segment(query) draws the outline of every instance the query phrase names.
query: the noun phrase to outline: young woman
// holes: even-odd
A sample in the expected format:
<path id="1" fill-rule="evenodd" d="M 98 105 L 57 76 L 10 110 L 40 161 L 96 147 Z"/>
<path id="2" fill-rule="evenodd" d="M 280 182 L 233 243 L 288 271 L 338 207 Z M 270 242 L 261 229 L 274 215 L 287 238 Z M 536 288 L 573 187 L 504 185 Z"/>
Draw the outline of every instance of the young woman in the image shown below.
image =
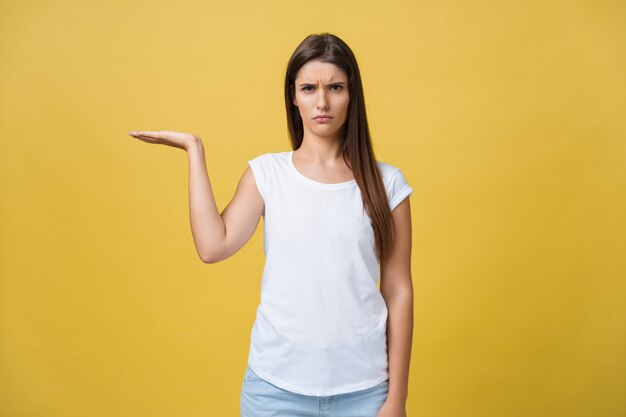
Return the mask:
<path id="1" fill-rule="evenodd" d="M 284 93 L 292 151 L 265 153 L 249 160 L 232 200 L 220 215 L 216 206 L 206 168 L 202 141 L 197 135 L 177 132 L 129 132 L 133 137 L 149 142 L 174 146 L 187 151 L 190 163 L 190 214 L 192 233 L 197 251 L 203 262 L 214 263 L 232 256 L 250 239 L 262 216 L 264 220 L 264 251 L 266 258 L 261 287 L 261 299 L 251 333 L 251 344 L 240 397 L 242 417 L 286 416 L 312 416 L 405 417 L 413 322 L 413 293 L 410 270 L 411 228 L 409 196 L 413 192 L 399 168 L 375 159 L 367 122 L 362 84 L 356 59 L 348 45 L 335 35 L 323 33 L 307 36 L 293 53 L 287 66 Z"/>

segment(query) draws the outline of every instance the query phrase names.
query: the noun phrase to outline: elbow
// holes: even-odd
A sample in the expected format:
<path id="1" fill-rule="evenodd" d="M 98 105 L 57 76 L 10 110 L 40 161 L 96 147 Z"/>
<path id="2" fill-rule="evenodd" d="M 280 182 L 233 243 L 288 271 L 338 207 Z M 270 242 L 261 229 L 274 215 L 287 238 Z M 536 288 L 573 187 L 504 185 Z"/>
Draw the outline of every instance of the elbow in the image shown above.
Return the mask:
<path id="1" fill-rule="evenodd" d="M 222 259 L 219 259 L 213 255 L 209 255 L 205 254 L 203 255 L 200 256 L 200 257 L 203 263 L 208 264 L 213 264 L 218 262 Z"/>
<path id="2" fill-rule="evenodd" d="M 215 251 L 199 251 L 199 256 L 203 263 L 208 264 L 213 264 L 218 262 L 222 259 L 217 256 L 217 255 Z"/>
<path id="3" fill-rule="evenodd" d="M 226 248 L 223 242 L 207 242 L 200 246 L 196 245 L 197 252 L 202 261 L 207 264 L 211 264 L 219 262 L 226 258 L 225 254 Z"/>
<path id="4" fill-rule="evenodd" d="M 211 258 L 204 256 L 200 256 L 200 260 L 201 259 L 203 263 L 207 264 L 211 264 L 215 263 L 215 260 L 212 258 Z"/>
<path id="5" fill-rule="evenodd" d="M 387 304 L 393 303 L 397 301 L 405 301 L 412 302 L 414 295 L 412 286 L 402 286 L 399 288 L 390 289 L 388 288 L 382 288 L 381 292 L 384 299 Z"/>

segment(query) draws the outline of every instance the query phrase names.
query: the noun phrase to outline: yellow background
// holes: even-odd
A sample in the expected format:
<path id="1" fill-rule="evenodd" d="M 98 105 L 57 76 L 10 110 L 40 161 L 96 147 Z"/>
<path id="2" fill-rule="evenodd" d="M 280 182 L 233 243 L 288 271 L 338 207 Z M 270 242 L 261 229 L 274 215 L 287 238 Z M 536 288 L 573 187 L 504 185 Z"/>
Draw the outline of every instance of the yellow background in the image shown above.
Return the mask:
<path id="1" fill-rule="evenodd" d="M 203 139 L 210 178 L 221 211 L 231 199 L 247 160 L 262 153 L 289 150 L 282 86 L 287 59 L 307 34 L 329 31 L 345 39 L 357 56 L 364 82 L 367 108 L 377 159 L 401 167 L 412 187 L 413 247 L 412 269 L 415 292 L 415 327 L 407 409 L 410 417 L 616 417 L 626 415 L 626 131 L 625 123 L 626 5 L 623 1 L 520 1 L 274 2 L 154 2 L 4 1 L 0 5 L 0 417 L 238 416 L 240 391 L 260 289 L 263 261 L 262 222 L 248 245 L 228 260 L 212 265 L 203 264 L 195 252 L 188 217 L 188 160 L 181 149 L 144 143 L 127 135 L 128 130 L 172 130 L 198 133 Z"/>

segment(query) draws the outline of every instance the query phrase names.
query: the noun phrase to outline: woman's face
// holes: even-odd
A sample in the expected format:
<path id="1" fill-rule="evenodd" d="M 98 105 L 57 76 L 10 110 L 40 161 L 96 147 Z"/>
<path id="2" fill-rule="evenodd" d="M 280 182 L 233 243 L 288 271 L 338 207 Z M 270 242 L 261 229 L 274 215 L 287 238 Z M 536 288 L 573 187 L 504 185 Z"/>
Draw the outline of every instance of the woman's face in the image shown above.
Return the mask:
<path id="1" fill-rule="evenodd" d="M 311 134 L 321 137 L 335 136 L 344 124 L 347 118 L 349 99 L 348 78 L 346 73 L 340 68 L 334 64 L 314 60 L 308 62 L 301 67 L 295 79 L 293 102 L 298 108 L 302 119 L 305 135 Z M 322 120 L 313 119 L 320 115 L 330 116 L 330 119 Z"/>

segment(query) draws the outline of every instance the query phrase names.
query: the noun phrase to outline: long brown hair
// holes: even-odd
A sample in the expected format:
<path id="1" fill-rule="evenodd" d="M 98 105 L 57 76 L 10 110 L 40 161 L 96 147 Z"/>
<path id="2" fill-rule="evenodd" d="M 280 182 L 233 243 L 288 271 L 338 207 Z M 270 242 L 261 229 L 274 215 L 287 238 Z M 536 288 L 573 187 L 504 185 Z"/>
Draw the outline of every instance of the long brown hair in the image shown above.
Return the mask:
<path id="1" fill-rule="evenodd" d="M 295 79 L 301 67 L 309 61 L 314 60 L 335 64 L 347 74 L 349 82 L 349 106 L 347 119 L 343 127 L 343 159 L 350 168 L 361 191 L 364 207 L 371 219 L 375 237 L 376 251 L 379 261 L 387 259 L 394 237 L 394 226 L 388 199 L 380 171 L 376 162 L 367 121 L 363 90 L 358 64 L 352 51 L 345 42 L 335 35 L 326 32 L 319 34 L 311 34 L 300 43 L 292 55 L 287 65 L 284 89 L 289 134 L 293 150 L 298 149 L 302 145 L 304 131 L 303 124 L 299 111 L 293 103 Z"/>

